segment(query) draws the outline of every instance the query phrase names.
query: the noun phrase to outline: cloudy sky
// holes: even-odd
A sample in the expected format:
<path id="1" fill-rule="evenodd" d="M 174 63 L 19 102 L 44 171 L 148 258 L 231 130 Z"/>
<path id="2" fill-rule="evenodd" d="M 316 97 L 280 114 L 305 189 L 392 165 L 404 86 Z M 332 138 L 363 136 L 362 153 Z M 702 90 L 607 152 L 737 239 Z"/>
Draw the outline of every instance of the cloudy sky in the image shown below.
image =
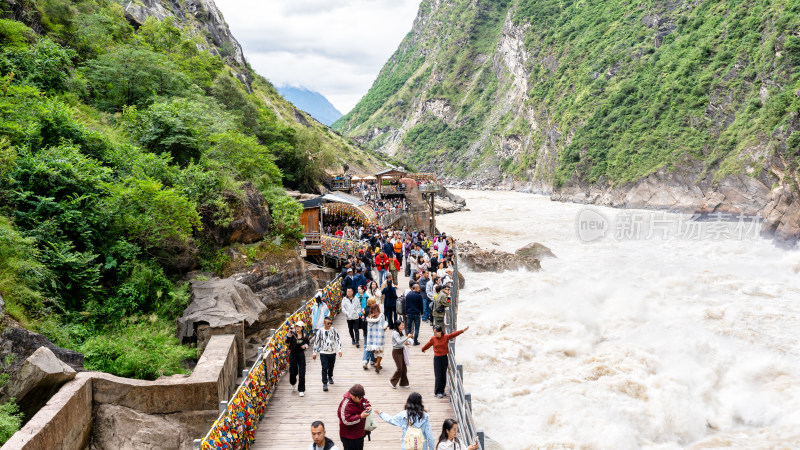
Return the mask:
<path id="1" fill-rule="evenodd" d="M 381 68 L 398 46 L 404 36 L 410 31 L 421 0 L 216 0 L 216 4 L 222 12 L 234 35 L 244 48 L 245 56 L 256 71 L 278 86 L 283 85 L 303 86 L 322 93 L 343 113 L 347 113 L 368 90 Z"/>

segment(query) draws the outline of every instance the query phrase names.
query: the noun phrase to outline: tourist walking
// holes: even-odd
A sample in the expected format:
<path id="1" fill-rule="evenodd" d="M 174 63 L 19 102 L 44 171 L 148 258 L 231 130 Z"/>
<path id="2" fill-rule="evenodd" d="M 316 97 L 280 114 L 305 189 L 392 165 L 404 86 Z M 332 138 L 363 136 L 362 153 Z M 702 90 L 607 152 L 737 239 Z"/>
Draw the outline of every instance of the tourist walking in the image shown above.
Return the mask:
<path id="1" fill-rule="evenodd" d="M 339 419 L 340 439 L 342 442 L 344 450 L 363 450 L 365 433 L 365 426 L 366 418 L 372 411 L 369 401 L 365 397 L 365 391 L 362 385 L 356 383 L 344 395 L 337 410 L 337 415 Z"/>
<path id="2" fill-rule="evenodd" d="M 380 307 L 376 304 L 370 305 L 370 313 L 366 320 L 368 331 L 365 341 L 363 363 L 363 368 L 367 370 L 369 361 L 374 359 L 376 373 L 380 373 L 384 347 L 384 339 L 386 323 L 384 316 L 381 312 Z"/>
<path id="3" fill-rule="evenodd" d="M 299 319 L 288 333 L 285 341 L 289 349 L 289 358 L 290 382 L 293 391 L 298 391 L 300 397 L 304 397 L 306 364 L 304 350 L 308 348 L 310 343 L 308 335 L 304 331 L 305 323 Z"/>
<path id="4" fill-rule="evenodd" d="M 307 450 L 340 450 L 331 439 L 326 437 L 326 433 L 324 423 L 320 421 L 314 421 L 311 425 L 311 432 L 313 443 L 309 446 Z"/>
<path id="5" fill-rule="evenodd" d="M 432 309 L 432 314 L 434 325 L 444 328 L 444 318 L 446 313 L 446 309 L 450 306 L 451 297 L 450 296 L 450 286 L 437 285 L 435 289 L 437 293 L 434 299 L 434 303 Z"/>
<path id="6" fill-rule="evenodd" d="M 413 345 L 420 345 L 418 340 L 419 334 L 419 330 L 421 323 L 421 318 L 420 316 L 423 310 L 423 298 L 420 292 L 420 285 L 416 283 L 412 287 L 412 291 L 406 295 L 405 303 L 406 327 L 408 333 L 411 333 L 413 328 L 414 338 Z"/>
<path id="7" fill-rule="evenodd" d="M 458 422 L 453 419 L 446 419 L 443 423 L 442 431 L 436 446 L 436 450 L 478 450 L 478 439 L 476 438 L 474 443 L 468 446 L 467 447 L 458 435 Z"/>
<path id="8" fill-rule="evenodd" d="M 375 263 L 376 269 L 378 273 L 378 281 L 379 285 L 383 284 L 384 279 L 389 268 L 390 258 L 386 254 L 383 249 L 379 249 L 376 257 L 375 258 Z"/>
<path id="9" fill-rule="evenodd" d="M 418 449 L 430 450 L 434 450 L 434 438 L 430 422 L 430 418 L 424 408 L 421 395 L 416 392 L 412 392 L 409 396 L 403 411 L 393 417 L 378 409 L 376 411 L 381 419 L 392 425 L 401 427 L 403 431 L 401 442 L 401 450 L 414 450 Z"/>
<path id="10" fill-rule="evenodd" d="M 431 282 L 430 275 L 429 271 L 426 268 L 422 269 L 422 274 L 419 281 L 420 288 L 420 292 L 422 296 L 423 301 L 422 310 L 422 321 L 430 320 L 430 311 L 428 303 L 433 297 L 429 298 L 427 292 L 428 286 Z"/>
<path id="11" fill-rule="evenodd" d="M 367 293 L 372 297 L 376 299 L 376 301 L 380 302 L 382 296 L 381 291 L 377 282 L 375 281 L 371 281 L 368 286 L 368 290 Z"/>
<path id="12" fill-rule="evenodd" d="M 393 389 L 399 386 L 405 388 L 409 388 L 409 381 L 407 375 L 407 366 L 405 361 L 407 356 L 408 347 L 412 344 L 413 340 L 411 335 L 405 335 L 405 326 L 403 322 L 398 321 L 392 335 L 392 357 L 397 368 L 395 372 L 392 376 L 389 381 Z"/>
<path id="13" fill-rule="evenodd" d="M 394 280 L 398 280 L 398 273 L 401 268 L 401 264 L 398 259 L 396 253 L 390 260 L 389 270 Z"/>
<path id="14" fill-rule="evenodd" d="M 469 329 L 469 326 L 461 330 L 448 334 L 444 334 L 442 326 L 434 326 L 434 334 L 426 344 L 422 348 L 423 354 L 428 348 L 433 347 L 434 351 L 434 368 L 435 382 L 434 393 L 437 398 L 443 398 L 445 391 L 446 377 L 448 366 L 448 356 L 449 352 L 448 345 L 448 341 L 460 335 Z"/>
<path id="15" fill-rule="evenodd" d="M 396 307 L 397 297 L 397 293 L 396 288 L 393 282 L 389 280 L 386 287 L 382 290 L 382 296 L 384 300 L 384 314 L 388 323 L 388 327 L 394 329 L 396 321 L 398 320 Z"/>
<path id="16" fill-rule="evenodd" d="M 316 360 L 317 353 L 320 355 L 322 374 L 323 391 L 328 391 L 328 383 L 334 384 L 333 374 L 337 353 L 340 358 L 342 355 L 342 346 L 340 337 L 337 331 L 332 327 L 333 319 L 329 316 L 324 319 L 324 327 L 316 334 L 313 348 L 312 359 Z"/>
<path id="17" fill-rule="evenodd" d="M 352 345 L 359 347 L 360 323 L 359 319 L 362 312 L 360 301 L 353 294 L 353 288 L 347 288 L 346 295 L 342 300 L 341 305 L 342 311 L 345 315 L 347 321 L 348 329 L 351 339 Z"/>
<path id="18" fill-rule="evenodd" d="M 312 339 L 324 325 L 324 318 L 330 315 L 329 309 L 323 298 L 323 290 L 319 288 L 315 296 L 315 302 L 312 308 Z"/>

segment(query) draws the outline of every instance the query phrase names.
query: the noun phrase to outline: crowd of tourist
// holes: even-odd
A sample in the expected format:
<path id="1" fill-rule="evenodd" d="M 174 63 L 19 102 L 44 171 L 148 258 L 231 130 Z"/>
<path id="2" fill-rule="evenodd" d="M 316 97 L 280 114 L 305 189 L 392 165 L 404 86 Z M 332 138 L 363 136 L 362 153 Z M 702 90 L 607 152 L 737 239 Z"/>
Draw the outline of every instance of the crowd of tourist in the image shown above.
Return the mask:
<path id="1" fill-rule="evenodd" d="M 348 255 L 341 272 L 343 294 L 341 312 L 346 318 L 351 347 L 359 348 L 362 368 L 381 374 L 384 350 L 390 344 L 395 370 L 387 380 L 393 389 L 411 387 L 407 366 L 412 348 L 421 345 L 418 339 L 421 325 L 424 321 L 434 327 L 434 336 L 420 348 L 422 352 L 433 349 L 434 394 L 438 399 L 445 396 L 448 347 L 448 341 L 467 331 L 469 327 L 445 335 L 442 322 L 450 303 L 450 290 L 454 282 L 452 265 L 454 257 L 453 240 L 444 234 L 428 237 L 424 231 L 401 229 L 382 230 L 376 227 L 351 228 L 345 232 L 369 244 L 357 254 Z M 465 445 L 458 436 L 458 423 L 452 419 L 445 420 L 438 438 L 434 437 L 431 421 L 424 407 L 421 393 L 410 392 L 404 410 L 392 415 L 372 406 L 362 385 L 356 383 L 344 395 L 336 412 L 339 419 L 339 437 L 344 450 L 364 449 L 364 440 L 376 426 L 374 418 L 379 417 L 387 423 L 404 429 L 400 449 L 444 450 L 453 448 L 475 450 L 478 444 Z M 312 336 L 303 335 L 304 323 L 299 322 L 287 339 L 290 350 L 290 384 L 303 397 L 305 390 L 305 350 L 311 346 L 314 361 L 320 355 L 323 392 L 328 390 L 328 384 L 334 384 L 334 368 L 337 357 L 341 358 L 344 337 L 332 325 L 332 320 L 319 292 L 311 316 Z M 337 449 L 336 444 L 327 436 L 323 422 L 316 421 L 311 424 L 312 441 L 309 450 Z M 410 280 L 400 286 L 401 274 Z M 387 338 L 386 333 L 390 328 L 392 338 Z"/>
<path id="2" fill-rule="evenodd" d="M 408 211 L 408 204 L 405 197 L 399 197 L 395 198 L 386 198 L 379 200 L 370 200 L 366 202 L 376 213 L 379 218 L 388 215 L 404 213 Z"/>

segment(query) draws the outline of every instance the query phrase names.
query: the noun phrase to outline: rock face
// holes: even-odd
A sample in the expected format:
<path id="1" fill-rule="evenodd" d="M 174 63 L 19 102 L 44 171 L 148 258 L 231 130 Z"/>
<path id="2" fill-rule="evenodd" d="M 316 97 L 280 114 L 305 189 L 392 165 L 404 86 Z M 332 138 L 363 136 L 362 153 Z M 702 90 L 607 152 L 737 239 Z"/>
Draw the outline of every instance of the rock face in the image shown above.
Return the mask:
<path id="1" fill-rule="evenodd" d="M 10 371 L 14 371 L 30 356 L 41 347 L 46 347 L 60 360 L 64 362 L 76 371 L 83 371 L 84 358 L 83 354 L 56 346 L 48 339 L 41 335 L 17 326 L 7 326 L 0 335 L 0 358 L 5 359 L 8 355 L 13 355 L 15 361 L 11 364 Z"/>
<path id="2" fill-rule="evenodd" d="M 539 271 L 541 267 L 539 259 L 519 254 L 512 254 L 497 250 L 486 250 L 468 241 L 465 243 L 459 243 L 458 249 L 459 255 L 459 261 L 464 263 L 472 270 L 478 272 L 501 272 L 509 270 L 514 270 L 525 269 L 531 271 Z"/>
<path id="3" fill-rule="evenodd" d="M 524 257 L 533 258 L 540 260 L 547 257 L 556 257 L 549 248 L 541 244 L 537 243 L 531 243 L 515 251 L 516 255 Z"/>
<path id="4" fill-rule="evenodd" d="M 75 378 L 76 372 L 70 366 L 59 360 L 51 350 L 46 347 L 39 347 L 20 367 L 12 376 L 3 390 L 0 403 L 4 403 L 10 398 L 15 398 L 20 410 L 24 415 L 24 420 L 31 418 L 58 390 L 64 383 Z"/>
<path id="5" fill-rule="evenodd" d="M 227 245 L 235 243 L 242 243 L 247 244 L 256 242 L 262 240 L 269 230 L 272 219 L 265 199 L 261 193 L 257 191 L 251 183 L 245 183 L 242 187 L 245 197 L 235 218 L 227 227 L 219 228 L 215 231 L 215 239 L 219 245 Z"/>
<path id="6" fill-rule="evenodd" d="M 125 14 L 126 19 L 136 28 L 145 22 L 148 17 L 153 17 L 158 20 L 163 20 L 168 17 L 173 17 L 180 24 L 196 23 L 198 29 L 204 32 L 200 35 L 207 40 L 207 49 L 213 54 L 227 58 L 244 68 L 246 63 L 241 46 L 232 34 L 220 11 L 212 0 L 190 0 L 183 2 L 166 2 L 158 0 L 140 0 L 126 5 Z"/>
<path id="7" fill-rule="evenodd" d="M 91 450 L 154 450 L 171 449 L 190 450 L 194 439 L 204 436 L 208 431 L 208 424 L 213 422 L 217 415 L 217 411 L 193 411 L 182 413 L 159 415 L 150 415 L 126 407 L 109 404 L 103 404 L 95 408 L 94 429 Z"/>

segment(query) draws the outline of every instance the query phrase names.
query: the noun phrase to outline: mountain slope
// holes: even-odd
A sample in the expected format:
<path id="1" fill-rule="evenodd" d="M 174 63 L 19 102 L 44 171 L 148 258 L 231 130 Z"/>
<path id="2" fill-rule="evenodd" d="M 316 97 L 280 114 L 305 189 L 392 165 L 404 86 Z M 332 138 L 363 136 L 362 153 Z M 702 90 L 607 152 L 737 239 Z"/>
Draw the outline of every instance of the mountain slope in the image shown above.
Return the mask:
<path id="1" fill-rule="evenodd" d="M 800 71 L 800 4 L 794 1 L 620 1 L 589 2 L 576 0 L 424 0 L 413 27 L 360 103 L 333 126 L 362 144 L 426 168 L 488 184 L 552 193 L 558 199 L 634 207 L 656 207 L 690 211 L 762 214 L 768 228 L 789 239 L 800 233 L 797 166 L 800 153 Z"/>
<path id="2" fill-rule="evenodd" d="M 385 167 L 384 156 L 360 148 L 288 103 L 267 80 L 252 71 L 214 3 L 209 0 L 164 1 L 60 0 L 1 0 L 0 5 L 0 300 L 0 330 L 21 326 L 43 334 L 60 346 L 86 353 L 86 369 L 149 379 L 184 371 L 182 360 L 196 356 L 196 350 L 178 345 L 174 337 L 174 321 L 190 302 L 186 272 L 197 270 L 220 273 L 233 261 L 226 251 L 232 246 L 247 254 L 248 261 L 294 247 L 302 233 L 300 205 L 286 194 L 286 188 L 314 190 L 329 171 L 341 171 L 343 165 L 369 172 Z M 18 415 L 10 404 L 0 405 L 0 440 L 18 425 Z M 9 347 L 0 348 L 0 386 L 5 382 Z"/>
<path id="3" fill-rule="evenodd" d="M 287 100 L 316 119 L 323 124 L 330 126 L 343 115 L 335 106 L 330 103 L 328 99 L 321 94 L 301 87 L 285 86 L 277 88 L 278 92 Z"/>

